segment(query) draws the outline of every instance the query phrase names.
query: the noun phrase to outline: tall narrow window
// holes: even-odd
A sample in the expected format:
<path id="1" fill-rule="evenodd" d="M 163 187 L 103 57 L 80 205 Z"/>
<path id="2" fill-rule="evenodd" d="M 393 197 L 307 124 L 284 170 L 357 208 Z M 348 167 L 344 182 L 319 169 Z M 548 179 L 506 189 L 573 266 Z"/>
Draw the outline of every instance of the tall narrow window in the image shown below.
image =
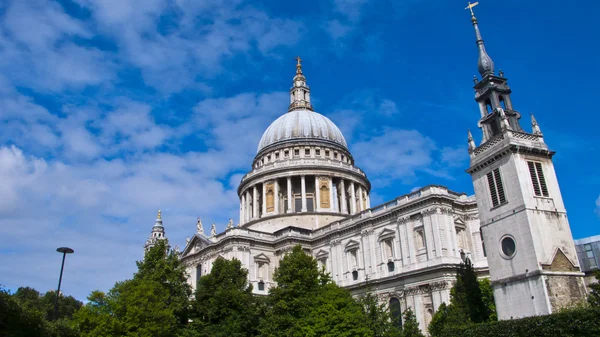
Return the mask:
<path id="1" fill-rule="evenodd" d="M 199 282 L 201 277 L 202 277 L 202 264 L 198 264 L 196 268 L 196 283 L 198 283 Z"/>
<path id="2" fill-rule="evenodd" d="M 548 197 L 549 195 L 543 172 L 541 163 L 528 161 L 528 166 L 534 190 L 534 194 L 537 196 L 541 196 Z"/>
<path id="3" fill-rule="evenodd" d="M 389 302 L 389 308 L 391 316 L 391 319 L 393 323 L 396 327 L 401 328 L 402 326 L 402 314 L 400 302 L 397 298 L 391 298 Z"/>
<path id="4" fill-rule="evenodd" d="M 502 181 L 499 170 L 499 168 L 497 168 L 487 174 L 487 177 L 491 196 L 493 208 L 503 204 L 507 202 Z"/>

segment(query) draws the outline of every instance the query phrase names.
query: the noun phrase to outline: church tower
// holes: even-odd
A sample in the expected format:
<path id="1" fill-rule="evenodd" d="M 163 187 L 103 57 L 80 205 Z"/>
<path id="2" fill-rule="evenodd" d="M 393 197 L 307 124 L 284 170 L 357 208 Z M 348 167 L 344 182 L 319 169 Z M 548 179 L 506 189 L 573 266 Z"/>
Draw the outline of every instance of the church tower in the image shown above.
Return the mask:
<path id="1" fill-rule="evenodd" d="M 168 240 L 165 234 L 165 230 L 163 226 L 161 211 L 162 210 L 158 210 L 157 218 L 156 219 L 149 238 L 147 240 L 144 246 L 144 252 L 148 251 L 150 248 L 154 247 L 156 243 L 160 240 L 167 240 L 167 248 L 168 246 Z"/>
<path id="2" fill-rule="evenodd" d="M 472 177 L 480 216 L 481 232 L 485 247 L 499 320 L 546 314 L 585 299 L 585 288 L 580 270 L 569 224 L 552 160 L 554 154 L 545 143 L 543 135 L 535 118 L 531 114 L 532 132 L 522 130 L 519 122 L 521 115 L 512 104 L 510 88 L 502 70 L 495 74 L 493 61 L 487 53 L 473 10 L 475 4 L 469 4 L 479 54 L 478 69 L 482 79 L 474 79 L 475 99 L 479 106 L 480 116 L 478 126 L 482 131 L 482 142 L 477 146 L 470 132 L 468 139 L 470 159 L 470 166 L 467 171 Z"/>

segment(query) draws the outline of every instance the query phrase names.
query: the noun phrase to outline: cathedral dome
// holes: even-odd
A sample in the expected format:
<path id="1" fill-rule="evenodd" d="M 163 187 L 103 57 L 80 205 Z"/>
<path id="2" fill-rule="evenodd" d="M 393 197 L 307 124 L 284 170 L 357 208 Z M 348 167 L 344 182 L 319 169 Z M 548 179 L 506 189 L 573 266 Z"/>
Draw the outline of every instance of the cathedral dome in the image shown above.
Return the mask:
<path id="1" fill-rule="evenodd" d="M 258 152 L 267 147 L 276 144 L 294 140 L 322 140 L 335 143 L 347 149 L 347 145 L 342 133 L 336 125 L 328 118 L 311 110 L 305 109 L 297 109 L 288 112 L 277 119 L 266 129 L 259 143 L 257 151 Z"/>

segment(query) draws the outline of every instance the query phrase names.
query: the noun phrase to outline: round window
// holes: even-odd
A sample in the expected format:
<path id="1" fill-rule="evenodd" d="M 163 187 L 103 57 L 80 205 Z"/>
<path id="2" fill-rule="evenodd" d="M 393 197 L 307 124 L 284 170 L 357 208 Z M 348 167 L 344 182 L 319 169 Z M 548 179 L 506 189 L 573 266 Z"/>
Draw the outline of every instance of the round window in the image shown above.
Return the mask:
<path id="1" fill-rule="evenodd" d="M 513 238 L 509 236 L 505 236 L 501 241 L 501 246 L 502 252 L 506 257 L 511 258 L 514 256 L 516 249 L 516 244 Z"/>

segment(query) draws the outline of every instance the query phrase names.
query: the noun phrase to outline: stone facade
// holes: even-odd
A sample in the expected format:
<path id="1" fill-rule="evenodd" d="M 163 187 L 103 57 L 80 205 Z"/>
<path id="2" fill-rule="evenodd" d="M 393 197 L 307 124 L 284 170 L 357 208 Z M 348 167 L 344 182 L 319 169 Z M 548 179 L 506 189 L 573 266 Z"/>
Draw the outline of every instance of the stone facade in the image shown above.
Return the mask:
<path id="1" fill-rule="evenodd" d="M 470 168 L 466 171 L 472 176 L 481 222 L 481 230 L 488 253 L 487 257 L 499 320 L 546 314 L 585 299 L 585 289 L 562 197 L 552 161 L 554 153 L 547 146 L 537 121 L 531 116 L 532 133 L 524 132 L 519 123 L 521 115 L 514 107 L 510 97 L 511 90 L 503 73 L 494 74 L 491 58 L 486 53 L 474 14 L 472 19 L 478 41 L 480 57 L 489 60 L 490 67 L 480 69 L 481 79 L 475 81 L 475 100 L 479 103 L 481 116 L 478 125 L 482 132 L 482 143 L 477 147 L 469 132 Z"/>
<path id="2" fill-rule="evenodd" d="M 532 133 L 524 132 L 519 123 L 521 116 L 514 108 L 510 97 L 511 91 L 502 72 L 495 76 L 492 59 L 486 53 L 474 14 L 472 20 L 476 32 L 481 80 L 475 79 L 475 90 L 481 116 L 478 125 L 482 131 L 482 141 L 478 147 L 470 131 L 468 137 L 470 166 L 467 171 L 472 177 L 475 196 L 454 192 L 442 186 L 431 185 L 377 206 L 370 205 L 371 185 L 365 173 L 356 166 L 341 132 L 333 122 L 313 110 L 308 86 L 299 61 L 290 94 L 289 112 L 277 120 L 265 131 L 250 170 L 242 179 L 239 186 L 239 223 L 236 227 L 231 220 L 224 232 L 218 234 L 214 223 L 208 236 L 198 219 L 197 233 L 188 241 L 180 256 L 187 269 L 190 283 L 194 288 L 200 276 L 209 273 L 216 258 L 238 259 L 249 272 L 249 280 L 256 295 L 266 295 L 274 285 L 273 274 L 283 256 L 296 245 L 300 245 L 323 266 L 336 283 L 358 296 L 370 290 L 397 312 L 412 308 L 424 332 L 439 305 L 450 300 L 450 289 L 455 279 L 457 265 L 469 258 L 480 277 L 491 277 L 499 319 L 507 319 L 549 313 L 584 298 L 585 288 L 552 160 L 553 152 L 548 149 L 536 120 L 532 117 Z M 148 245 L 164 235 L 164 228 L 157 221 Z"/>

